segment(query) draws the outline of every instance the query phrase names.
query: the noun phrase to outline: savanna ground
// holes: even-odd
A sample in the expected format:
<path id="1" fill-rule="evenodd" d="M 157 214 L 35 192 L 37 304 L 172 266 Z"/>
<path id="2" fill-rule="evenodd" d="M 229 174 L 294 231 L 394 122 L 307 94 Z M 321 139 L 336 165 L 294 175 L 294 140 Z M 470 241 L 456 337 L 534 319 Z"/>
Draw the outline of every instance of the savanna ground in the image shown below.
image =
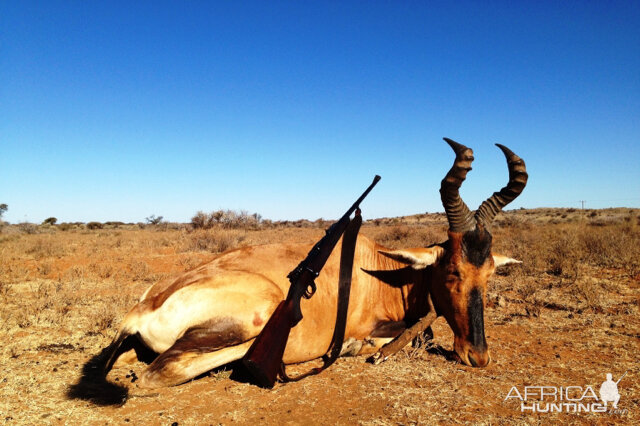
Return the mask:
<path id="1" fill-rule="evenodd" d="M 434 325 L 435 339 L 422 348 L 407 348 L 379 366 L 366 363 L 364 357 L 343 358 L 319 376 L 265 390 L 233 377 L 233 364 L 177 387 L 153 390 L 139 389 L 136 378 L 146 365 L 141 362 L 112 370 L 110 382 L 128 387 L 128 397 L 116 405 L 102 405 L 68 397 L 69 387 L 77 383 L 88 360 L 111 342 L 122 318 L 148 285 L 164 277 L 186 271 L 231 247 L 281 241 L 313 242 L 323 234 L 322 226 L 307 222 L 262 225 L 236 229 L 213 228 L 193 231 L 187 226 L 153 226 L 142 228 L 117 224 L 92 229 L 79 225 L 53 226 L 5 225 L 0 233 L 0 420 L 8 424 L 66 423 L 71 424 L 228 424 L 232 423 L 305 424 L 545 423 L 640 423 L 640 316 L 640 211 L 632 209 L 589 210 L 561 209 L 514 210 L 499 215 L 494 228 L 494 251 L 520 259 L 525 263 L 500 270 L 491 280 L 485 317 L 487 340 L 494 360 L 486 369 L 469 369 L 450 357 L 453 335 L 442 317 Z M 596 393 L 609 371 L 615 379 L 628 372 L 618 386 L 621 397 L 617 413 L 520 413 L 520 400 L 505 399 L 514 385 L 522 393 L 525 386 L 591 386 Z M 361 232 L 390 247 L 426 245 L 446 239 L 446 224 L 443 214 L 424 214 L 409 217 L 368 221 Z"/>

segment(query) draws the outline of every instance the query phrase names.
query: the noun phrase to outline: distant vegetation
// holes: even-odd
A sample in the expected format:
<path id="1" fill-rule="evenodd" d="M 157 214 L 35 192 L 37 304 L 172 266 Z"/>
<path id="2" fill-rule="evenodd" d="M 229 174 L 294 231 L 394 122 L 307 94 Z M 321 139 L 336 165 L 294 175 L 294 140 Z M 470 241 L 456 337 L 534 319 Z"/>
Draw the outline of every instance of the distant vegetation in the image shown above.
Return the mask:
<path id="1" fill-rule="evenodd" d="M 147 223 L 147 224 L 154 225 L 158 225 L 162 223 L 163 217 L 164 216 L 156 216 L 152 214 L 152 215 L 146 218 L 145 219 Z"/>
<path id="2" fill-rule="evenodd" d="M 45 225 L 55 225 L 57 221 L 57 218 L 53 217 L 48 217 L 50 218 L 45 219 L 42 224 Z"/>
<path id="3" fill-rule="evenodd" d="M 193 229 L 210 229 L 216 227 L 220 227 L 226 229 L 256 229 L 260 227 L 263 218 L 257 213 L 250 214 L 246 211 L 222 210 L 218 210 L 210 213 L 198 212 L 192 217 L 191 222 Z"/>
<path id="4" fill-rule="evenodd" d="M 3 220 L 2 222 L 2 217 L 4 213 L 8 210 L 8 205 L 3 203 L 4 204 L 0 204 L 0 227 L 1 229 L 4 224 Z"/>
<path id="5" fill-rule="evenodd" d="M 321 218 L 313 221 L 307 219 L 276 221 L 265 219 L 259 214 L 240 210 L 221 209 L 207 213 L 199 211 L 191 219 L 189 223 L 166 222 L 162 216 L 150 215 L 144 222 L 128 223 L 117 221 L 64 222 L 60 223 L 56 217 L 49 217 L 40 224 L 25 222 L 11 225 L 0 220 L 0 234 L 33 234 L 62 232 L 83 232 L 116 229 L 123 230 L 152 229 L 157 231 L 166 230 L 179 230 L 188 232 L 206 230 L 223 230 L 252 231 L 264 229 L 327 229 L 334 221 Z M 640 225 L 640 210 L 628 208 L 591 209 L 559 208 L 514 209 L 501 213 L 495 220 L 494 229 L 523 225 L 533 225 L 540 226 L 551 225 L 574 224 L 578 226 L 601 227 L 618 224 Z M 366 218 L 365 224 L 383 228 L 381 238 L 391 245 L 422 243 L 429 244 L 439 239 L 437 235 L 446 229 L 447 223 L 445 213 L 422 213 L 400 217 Z M 5 204 L 0 204 L 0 218 L 9 207 Z"/>

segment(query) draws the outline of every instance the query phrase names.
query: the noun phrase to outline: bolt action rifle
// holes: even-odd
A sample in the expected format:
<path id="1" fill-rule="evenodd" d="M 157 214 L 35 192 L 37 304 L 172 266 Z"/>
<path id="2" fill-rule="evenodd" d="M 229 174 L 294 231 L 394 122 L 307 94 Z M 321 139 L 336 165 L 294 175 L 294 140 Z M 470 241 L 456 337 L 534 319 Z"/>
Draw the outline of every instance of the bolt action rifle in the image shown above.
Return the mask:
<path id="1" fill-rule="evenodd" d="M 273 387 L 277 377 L 282 369 L 282 359 L 291 329 L 298 324 L 303 317 L 300 307 L 301 297 L 308 299 L 312 297 L 316 290 L 315 279 L 319 274 L 333 250 L 349 224 L 351 214 L 358 209 L 360 204 L 378 182 L 381 176 L 376 175 L 372 183 L 341 218 L 327 229 L 324 237 L 314 245 L 304 260 L 293 270 L 287 276 L 291 284 L 286 299 L 280 303 L 248 351 L 243 358 L 243 363 L 255 379 L 258 385 L 269 388 Z"/>

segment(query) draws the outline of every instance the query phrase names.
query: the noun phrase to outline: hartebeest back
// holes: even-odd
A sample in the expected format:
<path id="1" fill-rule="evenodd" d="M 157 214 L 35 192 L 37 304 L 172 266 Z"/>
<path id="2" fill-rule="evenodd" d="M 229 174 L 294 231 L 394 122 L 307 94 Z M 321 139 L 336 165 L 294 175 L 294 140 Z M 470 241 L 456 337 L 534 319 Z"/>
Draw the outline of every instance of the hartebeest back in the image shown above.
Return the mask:
<path id="1" fill-rule="evenodd" d="M 455 335 L 454 349 L 464 364 L 480 367 L 486 366 L 490 359 L 484 332 L 484 311 L 487 282 L 497 266 L 518 261 L 492 254 L 492 238 L 489 227 L 496 214 L 523 191 L 527 178 L 524 162 L 504 146 L 498 145 L 506 156 L 509 170 L 509 184 L 483 203 L 474 214 L 470 211 L 457 193 L 470 168 L 474 156 L 470 149 L 449 139 L 445 139 L 457 154 L 454 164 L 441 183 L 440 192 L 449 223 L 448 241 L 425 248 L 389 250 L 362 236 L 358 238 L 354 261 L 354 269 L 345 335 L 345 353 L 354 354 L 372 353 L 406 327 L 427 313 L 427 297 L 430 292 L 437 313 L 445 317 Z M 162 281 L 150 287 L 127 315 L 114 342 L 105 351 L 105 375 L 120 355 L 126 339 L 137 339 L 159 354 L 141 376 L 141 386 L 154 387 L 179 384 L 216 367 L 242 358 L 278 304 L 283 300 L 289 285 L 286 275 L 308 252 L 310 245 L 290 244 L 274 244 L 240 248 L 222 254 L 210 262 L 173 279 Z M 292 330 L 284 355 L 284 363 L 295 363 L 314 359 L 325 353 L 331 341 L 336 311 L 339 256 L 333 253 L 317 280 L 317 291 L 313 298 L 302 301 L 303 320 Z"/>

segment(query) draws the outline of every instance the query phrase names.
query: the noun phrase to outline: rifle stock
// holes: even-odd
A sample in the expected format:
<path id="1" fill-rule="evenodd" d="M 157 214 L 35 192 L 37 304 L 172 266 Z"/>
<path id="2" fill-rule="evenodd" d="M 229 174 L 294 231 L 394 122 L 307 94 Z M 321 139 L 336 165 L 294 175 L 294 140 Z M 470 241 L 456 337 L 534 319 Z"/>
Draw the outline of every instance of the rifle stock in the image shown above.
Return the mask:
<path id="1" fill-rule="evenodd" d="M 269 388 L 273 387 L 279 373 L 284 352 L 291 329 L 294 314 L 291 304 L 285 300 L 280 303 L 244 357 L 243 362 L 245 366 L 253 376 L 259 386 Z"/>
<path id="2" fill-rule="evenodd" d="M 258 385 L 267 388 L 272 388 L 281 370 L 283 356 L 291 329 L 302 319 L 299 302 L 304 293 L 306 286 L 292 286 L 286 299 L 279 304 L 274 312 L 243 358 L 243 362 L 245 366 L 255 378 Z M 300 282 L 308 282 L 313 279 L 313 275 L 305 269 L 299 277 Z"/>

